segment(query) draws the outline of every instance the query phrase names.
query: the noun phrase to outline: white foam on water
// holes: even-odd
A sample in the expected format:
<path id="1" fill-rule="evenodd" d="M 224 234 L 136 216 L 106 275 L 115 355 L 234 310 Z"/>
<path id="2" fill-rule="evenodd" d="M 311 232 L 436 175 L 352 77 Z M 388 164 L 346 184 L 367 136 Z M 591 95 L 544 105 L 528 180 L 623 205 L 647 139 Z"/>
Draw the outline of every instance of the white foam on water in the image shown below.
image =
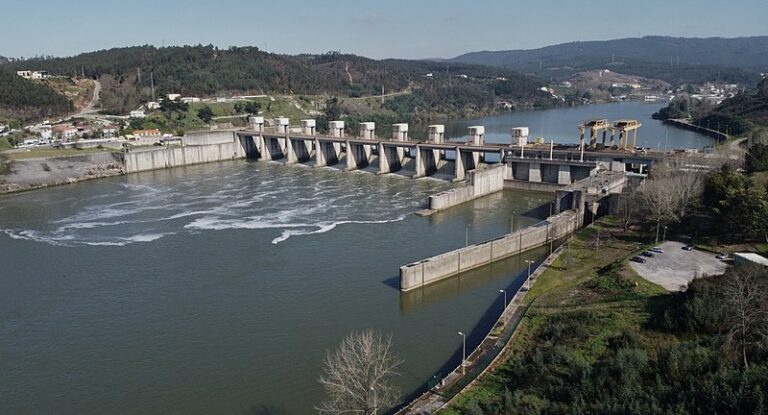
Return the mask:
<path id="1" fill-rule="evenodd" d="M 322 223 L 311 225 L 319 228 L 313 231 L 290 230 L 292 229 L 284 230 L 280 236 L 272 240 L 272 244 L 276 245 L 288 239 L 292 236 L 319 234 L 328 232 L 340 225 L 351 224 L 382 224 L 396 222 L 404 220 L 406 216 L 401 216 L 395 219 L 373 220 L 354 220 L 338 221 L 330 223 Z"/>

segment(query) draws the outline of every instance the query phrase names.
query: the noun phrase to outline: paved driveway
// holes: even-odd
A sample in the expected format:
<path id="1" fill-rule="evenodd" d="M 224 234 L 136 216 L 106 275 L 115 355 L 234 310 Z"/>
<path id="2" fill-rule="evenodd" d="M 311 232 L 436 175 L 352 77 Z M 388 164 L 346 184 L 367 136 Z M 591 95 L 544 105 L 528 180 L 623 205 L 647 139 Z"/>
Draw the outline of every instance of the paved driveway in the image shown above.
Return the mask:
<path id="1" fill-rule="evenodd" d="M 696 250 L 688 251 L 681 249 L 685 244 L 669 241 L 660 245 L 665 253 L 655 254 L 655 258 L 646 258 L 646 264 L 630 262 L 632 268 L 644 278 L 661 286 L 670 291 L 683 291 L 691 280 L 705 276 L 718 275 L 724 273 L 727 265 L 714 257 L 716 255 Z"/>

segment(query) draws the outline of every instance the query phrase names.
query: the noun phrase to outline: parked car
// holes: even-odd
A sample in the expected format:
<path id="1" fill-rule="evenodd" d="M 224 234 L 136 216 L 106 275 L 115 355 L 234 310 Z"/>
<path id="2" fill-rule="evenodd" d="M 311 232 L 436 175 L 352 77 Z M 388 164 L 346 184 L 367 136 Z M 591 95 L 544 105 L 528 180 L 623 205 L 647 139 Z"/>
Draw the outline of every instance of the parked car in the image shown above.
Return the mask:
<path id="1" fill-rule="evenodd" d="M 640 254 L 643 256 L 649 258 L 653 258 L 655 256 L 652 252 L 648 251 L 645 251 Z"/>
<path id="2" fill-rule="evenodd" d="M 728 255 L 725 253 L 721 253 L 716 256 L 716 258 L 719 260 L 725 260 L 729 259 Z"/>
<path id="3" fill-rule="evenodd" d="M 646 259 L 641 256 L 634 256 L 631 260 L 638 263 L 646 263 Z"/>
<path id="4" fill-rule="evenodd" d="M 688 251 L 692 251 L 694 247 L 694 245 L 688 244 L 690 245 L 686 245 L 682 247 L 682 249 Z"/>
<path id="5" fill-rule="evenodd" d="M 655 247 L 651 249 L 651 252 L 655 253 L 659 253 L 659 254 L 664 252 L 662 248 L 658 247 Z"/>

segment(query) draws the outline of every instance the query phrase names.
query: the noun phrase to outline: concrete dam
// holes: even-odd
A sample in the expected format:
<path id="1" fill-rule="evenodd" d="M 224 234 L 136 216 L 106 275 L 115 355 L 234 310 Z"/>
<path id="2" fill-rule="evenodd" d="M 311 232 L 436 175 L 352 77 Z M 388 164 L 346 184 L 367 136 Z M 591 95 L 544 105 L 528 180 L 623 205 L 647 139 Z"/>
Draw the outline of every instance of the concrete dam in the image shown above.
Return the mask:
<path id="1" fill-rule="evenodd" d="M 401 290 L 408 291 L 564 238 L 600 212 L 603 199 L 624 187 L 628 168 L 638 166 L 641 172 L 664 155 L 632 152 L 619 149 L 587 150 L 584 142 L 577 148 L 555 148 L 553 142 L 548 146 L 527 144 L 527 136 L 513 130 L 513 145 L 485 143 L 483 126 L 470 126 L 468 142 L 445 141 L 443 125 L 431 125 L 427 140 L 414 140 L 408 136 L 408 124 L 393 124 L 390 139 L 376 138 L 374 122 L 360 123 L 357 137 L 346 137 L 344 121 L 329 121 L 329 135 L 317 135 L 315 120 L 302 120 L 299 130 L 289 128 L 290 119 L 276 118 L 271 128 L 265 127 L 263 117 L 250 117 L 248 130 L 206 133 L 183 137 L 181 146 L 125 153 L 126 173 L 136 172 L 216 161 L 246 158 L 318 167 L 339 166 L 342 171 L 363 170 L 377 174 L 398 174 L 415 179 L 430 176 L 461 182 L 461 186 L 429 196 L 426 209 L 418 214 L 427 215 L 509 188 L 547 191 L 556 194 L 553 216 L 538 224 L 501 237 L 412 263 L 400 267 Z"/>

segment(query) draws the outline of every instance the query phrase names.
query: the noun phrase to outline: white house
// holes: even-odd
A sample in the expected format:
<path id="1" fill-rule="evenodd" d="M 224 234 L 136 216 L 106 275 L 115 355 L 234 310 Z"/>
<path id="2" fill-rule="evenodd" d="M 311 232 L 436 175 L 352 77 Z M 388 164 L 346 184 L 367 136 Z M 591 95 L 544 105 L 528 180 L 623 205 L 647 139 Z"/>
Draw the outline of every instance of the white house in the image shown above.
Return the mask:
<path id="1" fill-rule="evenodd" d="M 57 125 L 53 127 L 53 133 L 63 141 L 68 141 L 76 137 L 78 132 L 77 128 L 71 125 Z"/>
<path id="2" fill-rule="evenodd" d="M 17 75 L 22 77 L 26 79 L 46 79 L 50 76 L 49 75 L 47 71 L 37 71 L 27 70 L 23 70 L 21 71 L 17 71 Z"/>
<path id="3" fill-rule="evenodd" d="M 129 113 L 129 118 L 145 118 L 146 116 L 145 112 L 142 110 L 134 110 Z"/>

